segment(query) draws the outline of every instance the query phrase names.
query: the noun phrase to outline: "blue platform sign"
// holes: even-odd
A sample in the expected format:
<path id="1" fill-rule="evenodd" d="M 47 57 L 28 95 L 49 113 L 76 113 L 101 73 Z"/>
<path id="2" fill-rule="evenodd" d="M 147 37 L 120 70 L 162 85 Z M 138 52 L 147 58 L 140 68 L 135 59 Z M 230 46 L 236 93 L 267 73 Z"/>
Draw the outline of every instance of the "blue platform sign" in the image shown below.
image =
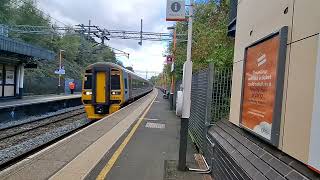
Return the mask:
<path id="1" fill-rule="evenodd" d="M 63 69 L 59 69 L 54 71 L 55 74 L 64 75 L 65 74 L 65 70 Z"/>

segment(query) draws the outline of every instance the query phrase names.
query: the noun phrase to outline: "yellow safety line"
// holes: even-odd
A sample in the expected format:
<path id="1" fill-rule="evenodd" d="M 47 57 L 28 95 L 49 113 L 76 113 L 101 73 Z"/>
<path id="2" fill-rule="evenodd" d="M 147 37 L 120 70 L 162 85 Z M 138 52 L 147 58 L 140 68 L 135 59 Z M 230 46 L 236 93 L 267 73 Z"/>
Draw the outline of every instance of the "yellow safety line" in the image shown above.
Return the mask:
<path id="1" fill-rule="evenodd" d="M 158 93 L 157 93 L 155 97 L 146 110 L 143 114 L 139 119 L 139 120 L 134 126 L 128 135 L 125 139 L 112 156 L 111 158 L 105 166 L 101 171 L 97 177 L 96 180 L 104 180 L 107 175 L 113 166 L 120 155 L 124 149 L 125 147 L 128 143 L 139 126 L 143 120 L 145 116 L 150 109 L 156 98 Z"/>

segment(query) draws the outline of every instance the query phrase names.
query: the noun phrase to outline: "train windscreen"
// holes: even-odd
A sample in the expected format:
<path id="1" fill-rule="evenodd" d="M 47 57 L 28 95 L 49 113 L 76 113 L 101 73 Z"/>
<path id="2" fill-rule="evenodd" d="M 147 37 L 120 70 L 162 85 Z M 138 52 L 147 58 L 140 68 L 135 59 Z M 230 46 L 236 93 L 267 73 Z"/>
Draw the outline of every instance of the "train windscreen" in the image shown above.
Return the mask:
<path id="1" fill-rule="evenodd" d="M 92 75 L 85 75 L 84 84 L 84 89 L 92 89 Z"/>
<path id="2" fill-rule="evenodd" d="M 120 90 L 120 75 L 112 75 L 111 78 L 111 89 L 114 90 Z"/>

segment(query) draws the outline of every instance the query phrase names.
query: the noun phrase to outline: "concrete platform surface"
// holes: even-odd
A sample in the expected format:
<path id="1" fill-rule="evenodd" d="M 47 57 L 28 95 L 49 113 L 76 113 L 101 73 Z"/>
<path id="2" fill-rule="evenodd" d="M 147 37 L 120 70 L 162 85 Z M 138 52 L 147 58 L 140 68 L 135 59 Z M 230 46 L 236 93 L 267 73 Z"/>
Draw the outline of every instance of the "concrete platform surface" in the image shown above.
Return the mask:
<path id="1" fill-rule="evenodd" d="M 154 90 L 153 92 L 123 108 L 117 112 L 83 129 L 63 140 L 58 142 L 39 152 L 12 166 L 0 172 L 0 179 L 12 179 L 16 180 L 25 179 L 35 180 L 40 179 L 83 179 L 96 165 L 100 160 L 112 147 L 119 139 L 136 121 L 156 96 L 157 92 Z"/>
<path id="2" fill-rule="evenodd" d="M 67 95 L 46 95 L 32 96 L 28 96 L 24 97 L 21 99 L 15 99 L 1 100 L 0 103 L 0 109 L 15 107 L 28 105 L 35 104 L 45 103 L 49 102 L 62 100 L 66 99 L 70 99 L 81 98 L 81 94 L 77 93 L 79 94 Z"/>
<path id="3" fill-rule="evenodd" d="M 125 146 L 122 152 L 116 149 L 112 150 L 116 153 L 108 153 L 90 173 L 85 179 L 95 179 L 122 180 L 128 179 L 133 180 L 202 180 L 202 175 L 189 172 L 178 172 L 176 167 L 178 162 L 179 143 L 180 123 L 180 119 L 175 116 L 175 113 L 169 110 L 169 105 L 168 100 L 162 98 L 163 92 L 159 91 L 158 95 L 147 114 L 143 118 L 143 120 L 133 135 L 131 139 Z M 193 154 L 196 151 L 191 147 L 194 147 L 189 140 L 187 158 L 188 166 L 195 168 L 199 167 L 197 163 L 195 162 Z M 123 144 L 118 144 L 119 148 L 122 148 Z M 110 165 L 115 161 L 115 162 L 111 167 Z"/>

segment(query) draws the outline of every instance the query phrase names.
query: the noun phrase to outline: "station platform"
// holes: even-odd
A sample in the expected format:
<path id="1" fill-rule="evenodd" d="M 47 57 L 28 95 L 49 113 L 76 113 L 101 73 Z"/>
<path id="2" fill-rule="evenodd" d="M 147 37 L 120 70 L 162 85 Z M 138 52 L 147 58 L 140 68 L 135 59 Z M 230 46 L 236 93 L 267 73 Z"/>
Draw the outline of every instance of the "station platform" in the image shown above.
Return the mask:
<path id="1" fill-rule="evenodd" d="M 122 179 L 143 180 L 175 180 L 201 180 L 203 176 L 189 172 L 177 172 L 176 167 L 178 158 L 179 140 L 179 129 L 180 119 L 175 116 L 174 112 L 169 110 L 168 102 L 162 98 L 162 93 L 157 90 L 153 90 L 152 92 L 118 111 L 58 142 L 0 172 L 0 179 L 84 179 L 105 179 L 118 180 Z M 198 168 L 198 163 L 194 159 L 192 145 L 190 141 L 187 160 L 190 167 Z"/>
<path id="2" fill-rule="evenodd" d="M 81 93 L 77 93 L 79 94 L 67 95 L 45 95 L 29 96 L 25 96 L 21 99 L 13 99 L 1 100 L 0 103 L 0 110 L 3 109 L 15 107 L 17 107 L 29 105 L 45 103 L 51 102 L 68 99 L 72 99 L 81 98 Z"/>
<path id="3" fill-rule="evenodd" d="M 49 95 L 27 96 L 20 99 L 9 99 L 0 101 L 0 123 L 7 123 L 14 122 L 26 119 L 33 116 L 39 116 L 48 113 L 71 107 L 82 105 L 81 99 L 81 95 L 79 92 L 78 94 L 68 95 Z"/>

